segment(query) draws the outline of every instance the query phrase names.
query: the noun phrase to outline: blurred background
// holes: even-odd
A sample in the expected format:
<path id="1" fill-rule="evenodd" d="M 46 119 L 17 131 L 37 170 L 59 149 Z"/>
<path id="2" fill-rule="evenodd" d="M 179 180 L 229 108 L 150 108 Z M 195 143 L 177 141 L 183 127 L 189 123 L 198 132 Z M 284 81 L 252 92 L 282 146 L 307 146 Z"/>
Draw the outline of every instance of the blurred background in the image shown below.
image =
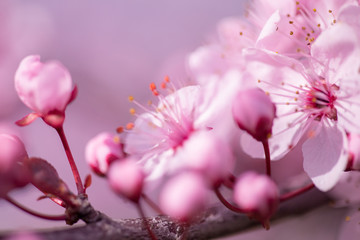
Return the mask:
<path id="1" fill-rule="evenodd" d="M 216 23 L 225 17 L 242 15 L 245 3 L 241 0 L 228 0 L 224 1 L 210 0 L 183 0 L 179 1 L 157 0 L 108 0 L 104 1 L 88 0 L 64 0 L 60 1 L 50 0 L 1 0 L 0 8 L 0 130 L 19 134 L 25 143 L 29 155 L 43 158 L 51 162 L 71 189 L 75 190 L 73 177 L 64 152 L 55 131 L 39 120 L 24 128 L 19 128 L 12 124 L 30 112 L 19 100 L 13 87 L 13 77 L 17 67 L 22 58 L 30 54 L 40 54 L 43 61 L 58 59 L 69 69 L 75 84 L 80 88 L 78 98 L 68 107 L 65 128 L 69 143 L 83 179 L 90 171 L 84 160 L 84 148 L 88 140 L 102 131 L 114 132 L 117 127 L 125 124 L 133 119 L 129 112 L 131 105 L 126 99 L 131 94 L 140 102 L 145 102 L 152 97 L 147 85 L 151 82 L 160 82 L 166 74 L 176 81 L 188 81 L 184 62 L 188 53 L 207 42 L 216 31 Z M 274 225 L 272 231 L 266 232 L 262 229 L 231 238 L 238 239 L 309 239 L 304 231 L 310 226 L 316 225 L 318 237 L 313 239 L 336 239 L 339 229 L 338 225 L 343 222 L 347 213 L 343 210 L 321 209 L 301 219 L 297 218 Z M 88 190 L 89 198 L 94 207 L 114 218 L 138 217 L 135 209 L 110 191 L 104 179 L 93 175 L 93 184 Z M 21 212 L 4 201 L 0 201 L 0 231 L 10 230 L 47 228 L 66 225 L 62 222 L 51 222 L 38 219 Z M 49 214 L 61 214 L 63 209 L 47 200 L 35 201 L 42 194 L 30 186 L 24 190 L 11 192 L 11 196 L 27 206 Z"/>

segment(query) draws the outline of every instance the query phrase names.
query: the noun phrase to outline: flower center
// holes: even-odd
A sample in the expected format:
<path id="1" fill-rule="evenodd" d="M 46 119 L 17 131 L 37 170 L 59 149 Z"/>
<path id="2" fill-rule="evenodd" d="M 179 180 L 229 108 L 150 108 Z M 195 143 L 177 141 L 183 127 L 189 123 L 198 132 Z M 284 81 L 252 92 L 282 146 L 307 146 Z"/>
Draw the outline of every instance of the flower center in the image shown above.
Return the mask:
<path id="1" fill-rule="evenodd" d="M 337 121 L 337 111 L 335 107 L 335 102 L 337 98 L 335 94 L 340 88 L 334 84 L 329 87 L 324 80 L 314 82 L 313 86 L 311 86 L 309 90 L 304 92 L 303 101 L 304 105 L 304 109 L 309 111 L 313 111 L 312 115 L 316 117 L 319 120 L 324 116 L 332 120 Z"/>

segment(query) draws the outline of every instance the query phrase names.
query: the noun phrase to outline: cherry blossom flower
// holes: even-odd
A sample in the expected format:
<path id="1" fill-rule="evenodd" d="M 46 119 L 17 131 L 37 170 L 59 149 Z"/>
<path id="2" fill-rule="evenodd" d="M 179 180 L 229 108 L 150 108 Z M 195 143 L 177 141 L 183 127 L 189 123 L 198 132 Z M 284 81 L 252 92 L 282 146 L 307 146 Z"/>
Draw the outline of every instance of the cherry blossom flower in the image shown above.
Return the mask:
<path id="1" fill-rule="evenodd" d="M 47 124 L 56 127 L 62 125 L 65 115 L 65 109 L 70 102 L 75 98 L 76 92 L 76 88 L 73 90 L 71 77 L 67 69 L 57 62 L 40 63 L 40 56 L 32 55 L 22 60 L 15 74 L 15 88 L 20 98 L 24 104 L 34 111 L 34 113 L 30 114 L 23 119 L 17 122 L 20 125 L 25 125 L 29 124 L 38 117 L 42 117 Z"/>
<path id="2" fill-rule="evenodd" d="M 118 136 L 108 133 L 104 132 L 99 134 L 89 141 L 86 147 L 85 154 L 87 162 L 93 171 L 97 174 L 104 177 L 107 173 L 110 165 L 113 161 L 124 158 L 125 156 L 123 152 L 122 145 Z"/>
<path id="3" fill-rule="evenodd" d="M 271 142 L 271 151 L 274 158 L 280 158 L 297 144 L 301 137 L 305 135 L 307 139 L 303 145 L 304 169 L 320 190 L 326 191 L 332 188 L 336 183 L 347 166 L 347 143 L 346 132 L 359 133 L 360 129 L 359 80 L 360 59 L 358 57 L 360 53 L 359 37 L 357 28 L 342 22 L 338 23 L 324 31 L 317 38 L 312 47 L 307 68 L 300 61 L 269 52 L 257 50 L 249 50 L 252 59 L 257 59 L 263 63 L 268 62 L 264 65 L 264 69 L 260 74 L 256 74 L 259 80 L 259 85 L 269 93 L 273 101 L 277 104 L 278 118 L 274 123 L 274 136 Z M 269 67 L 272 63 L 273 67 Z"/>
<path id="4" fill-rule="evenodd" d="M 209 127 L 206 123 L 207 119 L 202 117 L 206 110 L 201 104 L 201 95 L 199 86 L 187 86 L 176 91 L 165 97 L 157 94 L 160 101 L 154 112 L 146 109 L 146 112 L 138 116 L 134 124 L 134 128 L 129 132 L 125 138 L 124 147 L 126 153 L 139 159 L 139 162 L 143 167 L 147 175 L 147 180 L 152 180 L 157 179 L 167 174 L 171 174 L 182 168 L 193 167 L 199 169 L 203 169 L 203 173 L 208 176 L 205 169 L 210 166 L 212 170 L 219 172 L 213 176 L 212 180 L 217 181 L 219 177 L 223 177 L 225 172 L 229 171 L 233 165 L 233 158 L 229 150 L 225 146 L 222 151 L 227 157 L 222 163 L 218 162 L 224 158 L 211 157 L 214 150 L 208 149 L 211 153 L 204 151 L 207 148 L 197 148 L 197 145 L 193 145 L 196 138 L 203 138 L 204 134 L 197 134 L 198 132 L 209 131 Z M 199 157 L 197 162 L 191 163 L 185 159 L 195 150 L 203 155 Z M 222 141 L 213 136 L 207 141 L 213 145 Z M 180 157 L 184 154 L 177 154 L 180 152 L 186 152 L 186 157 Z M 218 169 L 219 164 L 223 164 L 224 169 Z M 215 155 L 219 156 L 220 152 Z"/>

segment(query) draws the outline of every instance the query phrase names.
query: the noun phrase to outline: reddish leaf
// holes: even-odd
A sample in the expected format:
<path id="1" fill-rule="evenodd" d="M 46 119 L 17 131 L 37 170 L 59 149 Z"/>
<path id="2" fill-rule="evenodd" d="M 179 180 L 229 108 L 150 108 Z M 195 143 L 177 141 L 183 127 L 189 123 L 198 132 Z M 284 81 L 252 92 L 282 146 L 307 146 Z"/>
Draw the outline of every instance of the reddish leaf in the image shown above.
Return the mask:
<path id="1" fill-rule="evenodd" d="M 47 196 L 51 196 L 50 198 L 57 203 L 59 203 L 58 198 L 62 200 L 68 204 L 72 204 L 72 200 L 76 196 L 70 191 L 68 187 L 64 182 L 59 176 L 55 168 L 49 163 L 47 161 L 40 158 L 29 158 L 25 163 L 29 170 L 31 174 L 31 183 L 37 188 L 41 191 Z"/>
<path id="2" fill-rule="evenodd" d="M 91 186 L 92 182 L 92 176 L 89 174 L 88 174 L 85 179 L 84 184 L 84 186 L 85 190 Z"/>

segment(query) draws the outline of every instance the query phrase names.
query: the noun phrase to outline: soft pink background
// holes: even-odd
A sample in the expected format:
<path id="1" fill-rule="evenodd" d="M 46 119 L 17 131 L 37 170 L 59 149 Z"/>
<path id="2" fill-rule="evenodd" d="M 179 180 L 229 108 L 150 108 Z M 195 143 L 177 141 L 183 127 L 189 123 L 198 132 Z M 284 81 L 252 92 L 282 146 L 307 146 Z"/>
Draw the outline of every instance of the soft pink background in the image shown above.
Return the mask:
<path id="1" fill-rule="evenodd" d="M 58 59 L 70 70 L 74 81 L 79 87 L 78 99 L 68 107 L 65 130 L 83 179 L 90 171 L 84 160 L 84 148 L 87 141 L 101 131 L 115 131 L 116 127 L 124 124 L 133 119 L 127 111 L 132 105 L 127 102 L 128 95 L 132 95 L 142 103 L 152 97 L 147 87 L 150 82 L 160 82 L 165 74 L 169 74 L 173 80 L 187 81 L 184 66 L 186 54 L 205 43 L 207 38 L 215 32 L 216 22 L 227 16 L 241 16 L 244 2 L 240 0 L 183 0 L 179 1 L 159 0 L 108 0 L 104 1 L 86 0 L 71 1 L 31 0 L 27 1 L 13 0 L 0 1 L 0 128 L 5 124 L 11 124 L 31 111 L 18 100 L 13 87 L 13 76 L 19 62 L 24 57 L 30 54 L 40 54 L 43 60 Z M 338 228 L 333 227 L 345 221 L 345 212 L 341 210 L 322 209 L 301 218 L 296 218 L 274 225 L 270 231 L 258 230 L 231 239 L 337 239 Z M 21 129 L 14 127 L 13 131 L 19 132 L 26 145 L 30 156 L 42 157 L 52 163 L 71 188 L 75 190 L 72 175 L 62 148 L 54 130 L 38 120 L 29 126 Z M 113 194 L 104 180 L 93 175 L 93 184 L 88 191 L 89 197 L 94 207 L 114 218 L 124 218 L 137 216 L 131 205 Z M 48 222 L 24 214 L 5 202 L 0 200 L 0 230 L 44 228 L 52 226 L 64 226 L 63 222 Z M 13 192 L 12 196 L 28 206 L 50 214 L 62 213 L 62 209 L 46 199 L 37 203 L 36 198 L 41 194 L 29 186 L 26 190 Z M 308 231 L 311 226 L 316 226 L 316 230 Z"/>

